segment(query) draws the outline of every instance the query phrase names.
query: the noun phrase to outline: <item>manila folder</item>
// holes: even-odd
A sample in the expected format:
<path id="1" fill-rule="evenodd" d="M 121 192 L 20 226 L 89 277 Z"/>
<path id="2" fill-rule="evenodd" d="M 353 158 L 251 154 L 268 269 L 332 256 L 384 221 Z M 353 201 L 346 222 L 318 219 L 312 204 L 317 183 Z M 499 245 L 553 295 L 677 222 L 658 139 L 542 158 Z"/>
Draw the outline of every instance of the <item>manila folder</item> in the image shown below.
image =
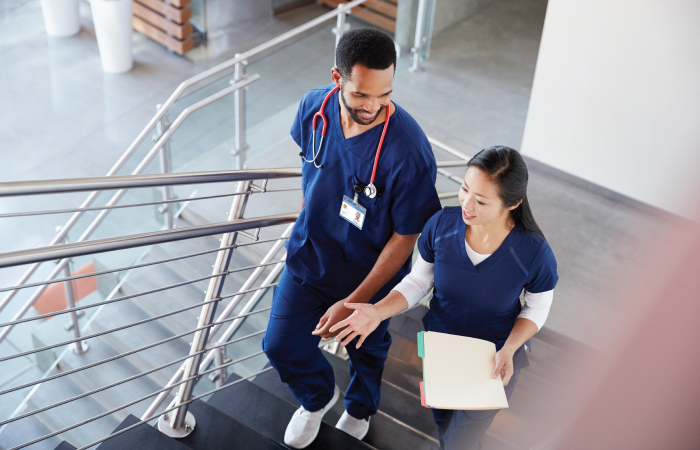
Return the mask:
<path id="1" fill-rule="evenodd" d="M 482 410 L 508 408 L 508 404 L 501 378 L 492 379 L 491 374 L 495 365 L 496 348 L 494 343 L 479 339 L 430 331 L 423 333 L 423 362 L 425 402 L 429 407 L 446 409 Z"/>

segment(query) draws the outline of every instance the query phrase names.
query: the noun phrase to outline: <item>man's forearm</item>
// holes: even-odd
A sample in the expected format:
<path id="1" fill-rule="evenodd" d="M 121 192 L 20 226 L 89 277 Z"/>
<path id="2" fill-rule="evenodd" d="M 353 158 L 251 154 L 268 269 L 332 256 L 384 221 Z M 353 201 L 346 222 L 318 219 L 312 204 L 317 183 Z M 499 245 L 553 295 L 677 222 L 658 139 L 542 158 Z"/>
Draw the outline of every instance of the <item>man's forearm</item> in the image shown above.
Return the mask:
<path id="1" fill-rule="evenodd" d="M 394 232 L 369 274 L 360 285 L 345 301 L 356 303 L 368 303 L 376 294 L 399 270 L 404 264 L 412 252 L 419 234 L 409 235 L 401 235 Z"/>

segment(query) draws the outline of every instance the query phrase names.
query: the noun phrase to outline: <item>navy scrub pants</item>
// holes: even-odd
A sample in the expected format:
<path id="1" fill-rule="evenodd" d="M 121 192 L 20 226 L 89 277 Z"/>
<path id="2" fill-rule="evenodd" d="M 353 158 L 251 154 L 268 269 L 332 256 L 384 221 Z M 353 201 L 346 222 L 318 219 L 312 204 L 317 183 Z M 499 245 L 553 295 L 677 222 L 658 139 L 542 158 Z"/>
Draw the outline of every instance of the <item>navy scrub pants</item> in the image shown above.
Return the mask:
<path id="1" fill-rule="evenodd" d="M 432 411 L 439 430 L 439 450 L 478 450 L 481 446 L 481 440 L 496 416 L 500 409 L 492 410 L 449 410 L 435 409 Z M 521 369 L 517 369 L 514 373 L 505 389 L 507 398 L 510 398 L 514 390 Z"/>
<path id="2" fill-rule="evenodd" d="M 321 409 L 332 399 L 335 383 L 332 367 L 318 347 L 321 338 L 311 334 L 321 318 L 334 301 L 300 279 L 289 274 L 285 268 L 274 291 L 269 323 L 263 342 L 263 349 L 273 367 L 278 371 L 281 381 L 288 385 L 299 402 L 306 409 L 313 412 Z M 376 413 L 380 399 L 380 388 L 383 369 L 392 338 L 388 332 L 389 320 L 385 320 L 368 336 L 359 350 L 355 348 L 357 338 L 346 348 L 350 358 L 350 383 L 345 394 L 345 410 L 354 418 L 365 419 Z"/>

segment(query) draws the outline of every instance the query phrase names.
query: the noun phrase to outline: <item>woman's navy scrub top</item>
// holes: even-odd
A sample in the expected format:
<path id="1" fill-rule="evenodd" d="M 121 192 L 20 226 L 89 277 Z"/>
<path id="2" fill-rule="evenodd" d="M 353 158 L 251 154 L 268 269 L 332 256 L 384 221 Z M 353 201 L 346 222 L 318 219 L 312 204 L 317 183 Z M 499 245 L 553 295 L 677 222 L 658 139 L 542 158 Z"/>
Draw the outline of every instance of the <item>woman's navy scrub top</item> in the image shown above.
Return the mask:
<path id="1" fill-rule="evenodd" d="M 303 280 L 328 296 L 328 301 L 338 301 L 350 295 L 368 275 L 394 231 L 402 235 L 418 234 L 431 216 L 441 208 L 435 187 L 437 169 L 431 146 L 421 128 L 407 112 L 392 102 L 394 113 L 391 117 L 381 152 L 374 183 L 383 194 L 371 199 L 360 193 L 357 201 L 367 210 L 364 224 L 361 230 L 340 216 L 343 197 L 354 198 L 355 183 L 369 184 L 378 144 L 383 128 L 381 124 L 359 135 L 345 139 L 340 122 L 338 91 L 331 96 L 324 110 L 328 125 L 321 154 L 316 162 L 325 166 L 319 170 L 312 164 L 304 163 L 302 173 L 302 190 L 305 204 L 293 229 L 288 245 L 287 269 L 290 274 Z M 302 99 L 290 133 L 308 160 L 312 160 L 311 131 L 312 118 L 334 85 L 327 85 L 309 91 Z M 384 297 L 410 271 L 411 257 L 391 280 L 371 299 L 372 303 Z M 318 120 L 317 146 L 323 124 Z"/>
<path id="2" fill-rule="evenodd" d="M 425 330 L 465 336 L 486 340 L 495 343 L 497 350 L 501 349 L 508 337 L 521 310 L 520 295 L 523 288 L 532 293 L 539 293 L 553 290 L 558 280 L 556 260 L 546 240 L 540 235 L 526 232 L 516 225 L 494 253 L 475 267 L 466 253 L 465 242 L 466 225 L 460 207 L 447 207 L 436 214 L 428 221 L 418 242 L 418 249 L 422 258 L 429 263 L 434 263 L 434 292 L 429 311 L 423 319 Z M 528 365 L 525 353 L 520 350 L 518 357 L 514 357 L 514 365 L 516 370 Z"/>

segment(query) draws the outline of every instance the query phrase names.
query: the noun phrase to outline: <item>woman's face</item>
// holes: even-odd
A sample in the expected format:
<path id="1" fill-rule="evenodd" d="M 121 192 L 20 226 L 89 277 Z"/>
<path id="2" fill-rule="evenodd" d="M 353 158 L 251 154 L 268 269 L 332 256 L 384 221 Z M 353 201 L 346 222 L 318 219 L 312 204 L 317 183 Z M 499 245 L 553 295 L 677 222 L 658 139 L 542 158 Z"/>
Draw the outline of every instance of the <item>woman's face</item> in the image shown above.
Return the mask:
<path id="1" fill-rule="evenodd" d="M 486 225 L 494 223 L 494 221 L 501 221 L 505 224 L 509 216 L 509 211 L 517 206 L 506 208 L 499 196 L 499 192 L 498 187 L 491 177 L 476 167 L 469 167 L 466 173 L 461 187 L 459 193 L 459 200 L 462 211 L 462 218 L 467 225 Z"/>

